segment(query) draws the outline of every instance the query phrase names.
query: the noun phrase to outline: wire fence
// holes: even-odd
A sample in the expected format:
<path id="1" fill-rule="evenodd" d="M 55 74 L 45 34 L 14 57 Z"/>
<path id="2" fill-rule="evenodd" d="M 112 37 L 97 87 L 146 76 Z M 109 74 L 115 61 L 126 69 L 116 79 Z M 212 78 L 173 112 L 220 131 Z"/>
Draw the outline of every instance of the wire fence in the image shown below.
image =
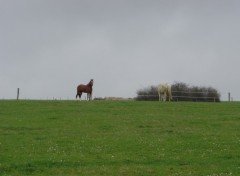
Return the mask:
<path id="1" fill-rule="evenodd" d="M 218 96 L 214 96 L 216 95 L 215 92 L 200 92 L 182 91 L 172 91 L 172 101 L 185 101 L 202 102 L 220 102 L 220 98 Z M 136 97 L 136 100 L 144 100 L 159 101 L 159 96 L 156 92 L 156 94 L 152 94 L 142 95 L 141 94 Z M 168 96 L 167 99 L 168 101 Z"/>

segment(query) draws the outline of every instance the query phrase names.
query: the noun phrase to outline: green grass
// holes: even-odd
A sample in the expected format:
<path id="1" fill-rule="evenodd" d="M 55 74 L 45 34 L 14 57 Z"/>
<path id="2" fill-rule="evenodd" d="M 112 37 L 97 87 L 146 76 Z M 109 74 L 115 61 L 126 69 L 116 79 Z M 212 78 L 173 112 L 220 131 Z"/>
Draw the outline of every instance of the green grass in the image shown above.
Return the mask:
<path id="1" fill-rule="evenodd" d="M 0 175 L 34 175 L 38 176 L 53 175 L 97 175 L 116 176 L 133 175 L 137 176 L 166 175 L 178 176 L 197 175 L 221 176 L 226 175 L 240 175 L 240 103 L 172 103 L 122 101 L 94 101 L 90 102 L 82 101 L 13 101 L 1 100 L 0 105 Z"/>

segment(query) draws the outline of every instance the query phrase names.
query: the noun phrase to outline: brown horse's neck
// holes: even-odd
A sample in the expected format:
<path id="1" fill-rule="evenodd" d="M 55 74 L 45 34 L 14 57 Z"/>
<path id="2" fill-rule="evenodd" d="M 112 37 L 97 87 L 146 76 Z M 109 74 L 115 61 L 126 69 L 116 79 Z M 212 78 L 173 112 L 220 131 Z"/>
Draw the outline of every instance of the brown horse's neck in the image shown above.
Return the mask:
<path id="1" fill-rule="evenodd" d="M 93 80 L 91 80 L 87 85 L 87 86 L 92 87 L 93 85 Z"/>

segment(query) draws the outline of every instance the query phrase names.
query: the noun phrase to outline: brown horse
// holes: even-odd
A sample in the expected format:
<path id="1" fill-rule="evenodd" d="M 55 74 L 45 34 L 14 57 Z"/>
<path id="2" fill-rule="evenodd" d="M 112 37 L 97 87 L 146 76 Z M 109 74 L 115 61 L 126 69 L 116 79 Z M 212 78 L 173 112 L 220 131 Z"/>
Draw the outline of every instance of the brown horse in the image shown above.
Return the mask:
<path id="1" fill-rule="evenodd" d="M 87 100 L 89 100 L 89 102 L 92 98 L 92 93 L 93 79 L 91 79 L 89 83 L 86 85 L 81 84 L 77 87 L 77 91 L 76 98 L 77 100 L 78 95 L 81 100 L 81 98 L 82 93 L 87 93 Z"/>

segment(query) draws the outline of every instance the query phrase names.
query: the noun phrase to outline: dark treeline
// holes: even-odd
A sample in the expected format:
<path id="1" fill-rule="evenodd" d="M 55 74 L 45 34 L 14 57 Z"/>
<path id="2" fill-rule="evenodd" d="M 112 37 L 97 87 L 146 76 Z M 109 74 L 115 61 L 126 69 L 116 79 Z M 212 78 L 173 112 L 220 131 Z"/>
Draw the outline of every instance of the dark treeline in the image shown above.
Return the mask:
<path id="1" fill-rule="evenodd" d="M 220 94 L 215 88 L 209 87 L 190 86 L 184 83 L 180 82 L 175 82 L 177 83 L 172 84 L 172 94 L 173 98 L 172 101 L 188 101 L 207 102 L 220 102 Z M 134 99 L 139 100 L 159 101 L 158 93 L 158 86 L 149 86 L 149 87 L 137 90 L 137 97 Z"/>
<path id="2" fill-rule="evenodd" d="M 149 86 L 151 87 L 142 88 L 144 89 L 139 89 L 137 92 L 137 97 L 134 99 L 138 100 L 153 101 L 157 101 L 159 100 L 158 91 L 158 86 Z"/>

